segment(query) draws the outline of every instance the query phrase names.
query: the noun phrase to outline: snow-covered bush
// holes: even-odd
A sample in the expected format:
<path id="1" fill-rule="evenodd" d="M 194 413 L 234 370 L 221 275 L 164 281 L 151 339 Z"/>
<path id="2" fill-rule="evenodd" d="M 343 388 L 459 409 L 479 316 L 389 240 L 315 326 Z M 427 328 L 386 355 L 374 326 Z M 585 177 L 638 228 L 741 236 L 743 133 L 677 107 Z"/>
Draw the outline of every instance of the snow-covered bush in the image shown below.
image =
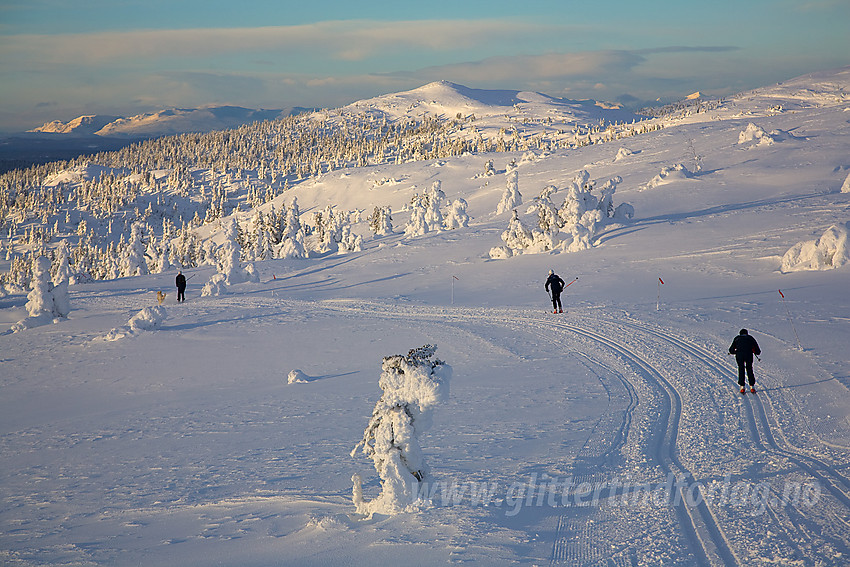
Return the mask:
<path id="1" fill-rule="evenodd" d="M 159 328 L 166 317 L 167 313 L 165 307 L 157 305 L 158 306 L 148 306 L 144 308 L 138 313 L 129 319 L 128 324 L 129 328 L 134 332 L 143 331 L 151 331 Z"/>
<path id="2" fill-rule="evenodd" d="M 372 214 L 369 218 L 369 223 L 371 231 L 377 236 L 386 236 L 393 233 L 392 216 L 390 207 L 383 207 L 375 206 Z"/>
<path id="3" fill-rule="evenodd" d="M 843 225 L 833 225 L 827 229 L 821 237 L 815 240 L 802 241 L 797 243 L 784 254 L 781 263 L 781 272 L 787 272 L 809 270 L 827 270 L 841 267 L 850 263 L 850 243 L 848 243 L 848 230 L 850 223 Z"/>
<path id="4" fill-rule="evenodd" d="M 155 330 L 159 328 L 168 315 L 165 307 L 158 305 L 156 306 L 149 306 L 144 308 L 129 319 L 126 326 L 118 327 L 113 329 L 106 335 L 100 338 L 100 340 L 109 341 L 114 341 L 129 337 L 135 336 L 141 333 Z"/>
<path id="5" fill-rule="evenodd" d="M 203 287 L 201 291 L 201 296 L 204 297 L 210 296 L 215 297 L 223 295 L 227 293 L 226 276 L 221 273 L 215 273 Z"/>
<path id="6" fill-rule="evenodd" d="M 310 381 L 310 377 L 305 374 L 304 372 L 299 369 L 294 369 L 290 371 L 287 377 L 287 384 L 300 383 L 306 383 Z"/>
<path id="7" fill-rule="evenodd" d="M 630 149 L 623 147 L 618 149 L 616 156 L 615 154 L 614 162 L 620 161 L 634 154 Z"/>
<path id="8" fill-rule="evenodd" d="M 559 249 L 569 252 L 584 250 L 592 247 L 594 238 L 600 229 L 613 222 L 625 222 L 634 216 L 634 208 L 626 202 L 614 208 L 613 198 L 617 185 L 623 180 L 619 177 L 611 178 L 601 188 L 601 198 L 593 194 L 594 185 L 586 171 L 582 170 L 576 176 L 569 187 L 563 204 L 557 211 L 549 198 L 557 189 L 552 186 L 545 188 L 528 213 L 538 212 L 537 229 L 530 230 L 524 226 L 515 210 L 508 227 L 501 237 L 506 245 L 490 249 L 490 258 L 501 259 L 525 253 L 545 253 Z"/>
<path id="9" fill-rule="evenodd" d="M 354 234 L 350 224 L 345 224 L 342 228 L 342 232 L 339 243 L 338 252 L 342 254 L 349 252 L 358 252 L 362 251 L 362 236 Z"/>
<path id="10" fill-rule="evenodd" d="M 674 165 L 671 167 L 663 167 L 660 173 L 651 179 L 644 188 L 651 189 L 672 181 L 677 180 L 687 179 L 692 177 L 692 175 L 685 165 L 680 163 Z"/>
<path id="11" fill-rule="evenodd" d="M 470 218 L 467 212 L 468 204 L 466 200 L 460 198 L 455 200 L 451 203 L 443 221 L 443 225 L 447 230 L 451 230 L 468 227 L 468 225 Z"/>
<path id="12" fill-rule="evenodd" d="M 353 458 L 359 449 L 372 460 L 381 480 L 381 492 L 374 500 L 366 501 L 363 496 L 361 478 L 357 473 L 353 477 L 353 500 L 358 514 L 395 514 L 403 511 L 414 503 L 418 495 L 418 483 L 428 478 L 429 469 L 424 460 L 418 437 L 431 426 L 433 408 L 448 398 L 452 367 L 434 357 L 436 346 L 427 345 L 410 351 L 407 355 L 384 356 L 379 384 L 383 392 L 375 407 L 362 439 L 351 452 Z"/>
<path id="13" fill-rule="evenodd" d="M 332 206 L 328 205 L 325 210 L 314 213 L 315 231 L 315 251 L 321 254 L 332 253 L 343 253 L 361 250 L 362 237 L 352 234 L 352 216 L 357 217 L 360 213 L 342 212 L 336 211 Z"/>
<path id="14" fill-rule="evenodd" d="M 512 170 L 506 174 L 506 187 L 501 200 L 497 207 L 497 214 L 501 214 L 512 210 L 522 204 L 522 197 L 519 190 L 518 177 L 518 171 Z"/>
<path id="15" fill-rule="evenodd" d="M 791 137 L 788 132 L 781 130 L 773 130 L 769 133 L 760 127 L 753 123 L 749 123 L 745 130 L 740 132 L 738 142 L 739 145 L 755 142 L 751 147 L 766 146 L 770 146 L 778 141 L 782 141 Z"/>
<path id="16" fill-rule="evenodd" d="M 850 174 L 848 174 L 844 181 L 840 191 L 842 193 L 850 193 Z"/>

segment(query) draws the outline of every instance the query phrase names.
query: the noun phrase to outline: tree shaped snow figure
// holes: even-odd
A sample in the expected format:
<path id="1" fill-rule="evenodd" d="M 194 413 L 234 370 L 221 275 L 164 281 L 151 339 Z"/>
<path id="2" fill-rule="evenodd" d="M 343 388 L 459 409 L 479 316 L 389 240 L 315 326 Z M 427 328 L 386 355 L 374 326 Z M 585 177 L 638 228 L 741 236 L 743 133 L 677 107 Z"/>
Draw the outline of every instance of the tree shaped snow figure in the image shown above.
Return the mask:
<path id="1" fill-rule="evenodd" d="M 354 474 L 353 501 L 359 514 L 371 515 L 375 513 L 396 514 L 413 504 L 417 496 L 419 483 L 428 477 L 429 469 L 424 461 L 419 442 L 419 435 L 431 426 L 431 409 L 448 397 L 452 367 L 434 357 L 436 346 L 426 345 L 410 351 L 407 355 L 384 356 L 379 384 L 383 392 L 374 409 L 362 440 L 350 453 L 353 457 L 359 449 L 372 460 L 381 480 L 381 493 L 371 501 L 364 501 L 360 475 Z"/>
<path id="2" fill-rule="evenodd" d="M 514 209 L 522 204 L 522 197 L 519 191 L 518 173 L 515 169 L 506 173 L 506 187 L 501 200 L 497 208 L 497 215 Z"/>
<path id="3" fill-rule="evenodd" d="M 51 260 L 43 255 L 33 258 L 32 269 L 31 291 L 28 293 L 26 306 L 28 317 L 12 325 L 12 331 L 16 332 L 53 322 L 55 318 L 64 318 L 68 316 L 70 309 L 68 297 L 68 278 L 62 278 L 56 288 L 50 279 Z"/>

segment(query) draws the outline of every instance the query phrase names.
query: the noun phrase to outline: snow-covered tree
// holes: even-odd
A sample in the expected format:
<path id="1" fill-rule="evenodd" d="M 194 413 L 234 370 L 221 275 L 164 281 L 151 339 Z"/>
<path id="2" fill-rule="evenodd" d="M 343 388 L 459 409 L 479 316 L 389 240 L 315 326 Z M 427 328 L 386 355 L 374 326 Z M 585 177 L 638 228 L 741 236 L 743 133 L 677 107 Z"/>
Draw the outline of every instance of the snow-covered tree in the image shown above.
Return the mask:
<path id="1" fill-rule="evenodd" d="M 386 236 L 393 233 L 392 217 L 390 207 L 383 207 L 375 206 L 372 214 L 369 218 L 369 227 L 376 236 Z"/>
<path id="2" fill-rule="evenodd" d="M 468 204 L 464 199 L 460 198 L 453 201 L 450 205 L 447 213 L 445 216 L 443 225 L 448 230 L 468 227 L 468 225 L 470 218 L 467 212 Z"/>
<path id="3" fill-rule="evenodd" d="M 783 255 L 780 268 L 782 272 L 787 272 L 809 270 L 825 270 L 838 268 L 850 264 L 850 223 L 831 225 L 820 237 L 814 240 L 800 241 L 793 246 Z"/>
<path id="4" fill-rule="evenodd" d="M 202 289 L 201 296 L 214 296 L 226 293 L 228 286 L 248 282 L 259 282 L 259 277 L 253 265 L 249 264 L 243 269 L 240 263 L 240 249 L 237 241 L 238 235 L 235 220 L 231 220 L 226 227 L 224 235 L 225 239 L 223 243 L 219 248 L 217 254 L 217 271 Z"/>
<path id="5" fill-rule="evenodd" d="M 51 260 L 42 254 L 33 258 L 32 267 L 32 277 L 30 282 L 31 290 L 28 294 L 26 306 L 28 317 L 16 323 L 11 329 L 15 332 L 52 322 L 54 318 L 67 317 L 69 312 L 68 289 L 68 282 L 67 278 L 61 280 L 57 289 L 50 280 Z"/>
<path id="6" fill-rule="evenodd" d="M 71 254 L 67 240 L 63 239 L 56 249 L 56 255 L 52 265 L 52 280 L 54 287 L 63 281 L 69 281 L 72 275 L 72 271 L 70 267 L 69 260 Z"/>
<path id="7" fill-rule="evenodd" d="M 297 202 L 297 198 L 293 198 L 291 205 L 286 208 L 285 219 L 282 227 L 280 244 L 276 252 L 277 258 L 306 258 L 307 254 L 305 244 L 306 237 L 304 229 L 300 221 L 300 212 Z"/>
<path id="8" fill-rule="evenodd" d="M 145 247 L 143 233 L 143 223 L 132 223 L 130 238 L 124 249 L 121 264 L 121 276 L 129 276 L 144 275 L 148 273 L 147 262 L 145 256 Z"/>
<path id="9" fill-rule="evenodd" d="M 521 254 L 524 249 L 532 243 L 533 237 L 531 231 L 527 229 L 519 218 L 517 211 L 514 210 L 507 229 L 502 233 L 501 238 L 506 245 L 492 248 L 489 253 L 490 257 L 494 259 L 503 259 L 508 258 L 516 254 Z"/>
<path id="10" fill-rule="evenodd" d="M 418 484 L 429 477 L 429 469 L 420 450 L 419 435 L 431 426 L 433 408 L 448 398 L 452 368 L 444 362 L 433 358 L 437 347 L 430 345 L 411 350 L 408 354 L 384 357 L 379 385 L 383 393 L 376 404 L 362 440 L 352 450 L 352 457 L 360 450 L 371 459 L 381 480 L 381 492 L 374 500 L 364 501 L 361 478 L 357 473 L 353 477 L 353 501 L 359 514 L 371 515 L 375 513 L 394 514 L 401 512 L 414 503 L 418 495 Z"/>
<path id="11" fill-rule="evenodd" d="M 440 180 L 435 180 L 430 190 L 426 195 L 425 204 L 426 209 L 425 216 L 425 221 L 428 225 L 429 229 L 434 230 L 438 230 L 442 229 L 443 223 L 443 216 L 441 210 L 442 204 L 445 198 L 445 194 L 442 190 Z"/>
<path id="12" fill-rule="evenodd" d="M 497 208 L 497 214 L 501 214 L 512 210 L 522 204 L 522 197 L 519 190 L 518 173 L 515 169 L 510 171 L 506 175 L 506 187 L 501 200 Z"/>
<path id="13" fill-rule="evenodd" d="M 171 257 L 171 246 L 170 239 L 165 236 L 163 236 L 160 243 L 158 260 L 155 269 L 157 273 L 165 273 L 171 271 L 173 267 L 170 257 Z"/>
<path id="14" fill-rule="evenodd" d="M 427 208 L 425 203 L 426 199 L 423 195 L 415 194 L 411 200 L 410 209 L 411 216 L 409 221 L 405 227 L 404 233 L 406 237 L 421 236 L 429 232 L 429 225 L 426 219 Z"/>

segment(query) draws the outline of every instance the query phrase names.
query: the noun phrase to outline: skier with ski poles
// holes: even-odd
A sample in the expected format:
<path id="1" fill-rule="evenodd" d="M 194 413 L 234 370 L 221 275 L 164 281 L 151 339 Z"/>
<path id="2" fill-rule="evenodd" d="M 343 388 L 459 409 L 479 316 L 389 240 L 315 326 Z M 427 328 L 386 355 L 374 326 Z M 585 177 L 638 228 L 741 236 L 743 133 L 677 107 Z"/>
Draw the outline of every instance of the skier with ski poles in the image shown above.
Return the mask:
<path id="1" fill-rule="evenodd" d="M 738 382 L 741 387 L 741 394 L 745 394 L 746 390 L 745 385 L 745 372 L 749 382 L 751 393 L 755 393 L 755 378 L 753 370 L 753 355 L 757 358 L 761 354 L 761 350 L 755 338 L 750 336 L 747 329 L 741 329 L 738 336 L 734 338 L 729 350 L 729 355 L 735 355 L 738 368 L 738 373 L 739 377 Z"/>
<path id="2" fill-rule="evenodd" d="M 544 287 L 549 293 L 551 288 L 550 298 L 553 305 L 553 313 L 563 313 L 560 297 L 561 291 L 576 281 L 578 278 L 565 285 L 564 279 L 562 279 L 550 269 L 549 274 Z"/>

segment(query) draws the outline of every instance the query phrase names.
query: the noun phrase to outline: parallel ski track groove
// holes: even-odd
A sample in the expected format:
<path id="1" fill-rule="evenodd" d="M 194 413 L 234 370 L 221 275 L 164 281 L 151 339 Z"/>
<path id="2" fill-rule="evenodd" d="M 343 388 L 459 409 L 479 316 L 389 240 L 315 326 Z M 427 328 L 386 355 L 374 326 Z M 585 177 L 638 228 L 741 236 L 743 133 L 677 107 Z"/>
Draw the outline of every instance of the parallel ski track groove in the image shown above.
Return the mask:
<path id="1" fill-rule="evenodd" d="M 681 416 L 681 398 L 673 385 L 655 368 L 638 354 L 597 333 L 575 325 L 519 311 L 513 311 L 509 316 L 503 311 L 488 309 L 484 313 L 457 309 L 423 309 L 408 307 L 405 313 L 392 312 L 387 306 L 365 302 L 325 302 L 327 306 L 339 311 L 362 312 L 393 319 L 409 318 L 414 310 L 418 317 L 444 322 L 472 320 L 528 330 L 527 323 L 559 328 L 598 343 L 633 364 L 644 376 L 657 385 L 664 402 L 664 416 L 659 422 L 667 424 L 661 440 L 655 444 L 656 459 L 667 474 L 672 474 L 675 467 L 685 479 L 693 479 L 693 475 L 678 459 L 676 448 L 677 433 Z M 680 525 L 699 565 L 737 565 L 741 564 L 703 498 L 693 511 L 687 504 L 681 492 L 676 499 L 676 510 Z M 517 325 L 517 321 L 525 321 L 527 325 Z M 487 313 L 492 313 L 495 317 L 488 317 Z"/>
<path id="2" fill-rule="evenodd" d="M 850 497 L 838 486 L 824 477 L 825 473 L 850 491 L 850 480 L 823 461 L 815 457 L 796 450 L 782 447 L 776 440 L 761 396 L 768 395 L 763 391 L 753 396 L 743 396 L 752 438 L 755 444 L 762 450 L 783 456 L 796 464 L 812 476 L 821 480 L 834 497 L 850 510 Z M 700 347 L 683 339 L 662 333 L 639 324 L 618 321 L 618 323 L 652 334 L 687 352 L 715 371 L 720 376 L 737 384 L 737 376 L 727 367 L 717 362 L 712 354 Z M 767 446 L 762 441 L 763 437 Z"/>
<path id="3" fill-rule="evenodd" d="M 777 455 L 785 458 L 819 481 L 836 500 L 850 511 L 850 498 L 838 484 L 850 487 L 850 480 L 822 460 L 794 449 L 788 449 L 780 446 L 774 435 L 762 397 L 767 395 L 764 390 L 754 395 L 742 396 L 751 438 L 755 446 L 766 453 Z M 723 379 L 727 379 L 737 385 L 737 375 L 726 366 L 716 361 L 715 356 L 701 347 L 686 340 L 637 323 L 620 321 L 616 323 L 653 335 L 686 352 L 705 365 Z M 829 538 L 835 544 L 848 550 L 846 542 Z M 850 527 L 850 523 L 839 517 L 846 526 Z M 768 506 L 772 515 L 775 512 Z M 777 526 L 783 524 L 777 520 Z"/>
<path id="4" fill-rule="evenodd" d="M 561 321 L 543 320 L 550 325 L 566 330 L 597 342 L 633 364 L 645 376 L 658 385 L 664 401 L 664 416 L 660 421 L 667 424 L 663 437 L 656 445 L 656 459 L 667 474 L 672 474 L 675 467 L 686 479 L 693 479 L 693 475 L 678 459 L 676 447 L 677 436 L 682 409 L 681 397 L 672 384 L 655 368 L 638 354 L 595 332 Z M 679 522 L 689 541 L 698 543 L 698 549 L 694 549 L 694 555 L 701 564 L 716 565 L 739 565 L 740 563 L 715 518 L 702 497 L 694 512 L 687 504 L 683 495 L 679 494 L 676 500 L 676 506 Z M 541 321 L 528 317 L 529 321 Z"/>

